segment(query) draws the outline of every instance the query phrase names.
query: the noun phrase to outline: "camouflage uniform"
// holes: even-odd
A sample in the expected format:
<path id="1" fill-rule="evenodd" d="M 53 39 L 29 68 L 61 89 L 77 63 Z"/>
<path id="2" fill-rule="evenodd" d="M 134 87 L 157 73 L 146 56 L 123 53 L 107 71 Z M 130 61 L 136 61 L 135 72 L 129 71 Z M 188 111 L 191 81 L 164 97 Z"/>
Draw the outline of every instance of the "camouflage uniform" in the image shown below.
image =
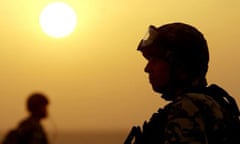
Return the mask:
<path id="1" fill-rule="evenodd" d="M 166 126 L 164 132 L 164 144 L 204 144 L 211 143 L 208 137 L 213 137 L 213 139 L 219 139 L 219 141 L 223 141 L 225 137 L 222 137 L 221 132 L 224 131 L 224 115 L 222 110 L 220 106 L 214 99 L 209 96 L 203 94 L 197 93 L 187 93 L 179 96 L 172 102 L 167 105 L 165 109 L 167 113 L 167 117 Z M 206 133 L 210 131 L 213 136 L 210 136 Z"/>

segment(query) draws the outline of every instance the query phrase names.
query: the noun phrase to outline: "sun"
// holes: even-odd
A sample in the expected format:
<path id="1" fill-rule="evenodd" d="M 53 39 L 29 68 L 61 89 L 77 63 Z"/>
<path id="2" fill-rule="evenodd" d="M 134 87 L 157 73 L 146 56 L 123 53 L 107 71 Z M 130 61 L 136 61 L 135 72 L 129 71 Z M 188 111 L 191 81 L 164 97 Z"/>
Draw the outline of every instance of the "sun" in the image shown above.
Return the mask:
<path id="1" fill-rule="evenodd" d="M 40 15 L 40 17 L 39 19 L 41 27 L 45 33 L 49 36 L 56 38 L 61 38 L 66 36 L 73 32 L 74 28 L 75 29 L 77 22 L 77 18 L 76 14 L 72 8 L 67 4 L 62 2 L 54 2 L 49 4 L 43 9 L 43 10 Z"/>

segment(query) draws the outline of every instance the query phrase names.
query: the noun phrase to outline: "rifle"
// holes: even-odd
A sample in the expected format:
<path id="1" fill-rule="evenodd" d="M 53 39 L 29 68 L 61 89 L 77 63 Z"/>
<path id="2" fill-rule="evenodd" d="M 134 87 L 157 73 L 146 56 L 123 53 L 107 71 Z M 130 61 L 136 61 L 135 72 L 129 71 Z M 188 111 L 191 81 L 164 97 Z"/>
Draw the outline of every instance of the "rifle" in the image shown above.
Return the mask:
<path id="1" fill-rule="evenodd" d="M 149 121 L 150 122 L 145 121 L 142 127 L 143 129 L 142 131 L 140 126 L 133 126 L 127 137 L 124 142 L 124 144 L 147 144 L 156 143 L 160 144 L 163 142 L 163 138 L 164 127 L 166 119 L 166 114 L 164 109 L 159 109 L 157 113 L 154 113 Z"/>

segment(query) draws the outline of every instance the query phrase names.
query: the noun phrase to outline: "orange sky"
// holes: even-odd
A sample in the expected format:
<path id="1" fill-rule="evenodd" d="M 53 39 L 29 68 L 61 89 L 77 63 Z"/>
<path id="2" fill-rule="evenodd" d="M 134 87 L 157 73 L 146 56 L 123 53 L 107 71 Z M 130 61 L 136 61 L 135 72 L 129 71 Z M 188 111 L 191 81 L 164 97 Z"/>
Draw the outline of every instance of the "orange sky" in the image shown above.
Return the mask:
<path id="1" fill-rule="evenodd" d="M 194 25 L 204 33 L 209 45 L 211 58 L 208 76 L 209 83 L 217 83 L 226 88 L 240 103 L 240 90 L 238 86 L 240 82 L 239 56 L 240 18 L 240 1 L 236 0 L 229 2 L 221 0 L 184 0 L 180 1 L 176 0 L 167 1 L 159 0 L 143 0 L 139 1 L 127 0 L 90 0 L 86 1 L 74 0 L 68 0 L 64 1 L 74 8 L 78 17 L 78 23 L 76 29 L 70 36 L 60 39 L 49 38 L 41 29 L 38 20 L 41 11 L 51 0 L 4 0 L 0 6 L 0 68 L 0 93 L 2 98 L 0 102 L 1 110 L 0 131 L 4 131 L 13 126 L 26 115 L 24 105 L 26 97 L 32 92 L 39 91 L 46 93 L 49 97 L 51 102 L 49 109 L 50 117 L 46 122 L 51 129 L 53 120 L 59 131 L 66 130 L 128 130 L 132 125 L 141 124 L 155 111 L 165 103 L 159 98 L 157 93 L 153 92 L 143 69 L 146 63 L 140 53 L 136 51 L 136 47 L 150 24 L 161 25 L 170 22 L 180 21 Z"/>

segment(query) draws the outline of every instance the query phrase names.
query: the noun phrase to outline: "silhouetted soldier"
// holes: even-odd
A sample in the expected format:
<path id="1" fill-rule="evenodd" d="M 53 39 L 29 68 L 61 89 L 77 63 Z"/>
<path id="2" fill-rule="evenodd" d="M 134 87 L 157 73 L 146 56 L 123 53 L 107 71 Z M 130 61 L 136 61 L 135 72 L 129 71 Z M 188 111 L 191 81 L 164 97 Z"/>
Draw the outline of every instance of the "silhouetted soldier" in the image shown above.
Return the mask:
<path id="1" fill-rule="evenodd" d="M 164 108 L 160 108 L 158 112 L 153 115 L 150 120 L 145 122 L 142 127 L 138 126 L 133 127 L 124 144 L 130 144 L 134 140 L 134 144 L 163 144 L 231 144 L 235 142 L 233 142 L 236 137 L 234 133 L 239 129 L 239 124 L 234 126 L 234 125 L 230 123 L 236 120 L 239 121 L 239 111 L 233 98 L 228 95 L 225 91 L 216 85 L 207 86 L 206 74 L 208 69 L 209 55 L 207 43 L 202 33 L 192 26 L 184 23 L 170 23 L 159 27 L 151 26 L 149 28 L 148 35 L 140 43 L 137 50 L 142 52 L 143 55 L 148 61 L 144 71 L 149 74 L 149 80 L 154 91 L 162 94 L 161 97 L 169 102 Z M 232 116 L 232 114 L 237 116 Z"/>
<path id="2" fill-rule="evenodd" d="M 27 109 L 29 112 L 29 117 L 28 117 L 19 123 L 18 127 L 8 134 L 8 135 L 3 142 L 3 144 L 8 144 L 12 143 L 13 144 L 17 143 L 24 144 L 48 144 L 48 141 L 47 136 L 41 124 L 41 120 L 47 117 L 47 106 L 49 103 L 49 101 L 45 95 L 41 93 L 32 93 L 27 100 Z"/>

